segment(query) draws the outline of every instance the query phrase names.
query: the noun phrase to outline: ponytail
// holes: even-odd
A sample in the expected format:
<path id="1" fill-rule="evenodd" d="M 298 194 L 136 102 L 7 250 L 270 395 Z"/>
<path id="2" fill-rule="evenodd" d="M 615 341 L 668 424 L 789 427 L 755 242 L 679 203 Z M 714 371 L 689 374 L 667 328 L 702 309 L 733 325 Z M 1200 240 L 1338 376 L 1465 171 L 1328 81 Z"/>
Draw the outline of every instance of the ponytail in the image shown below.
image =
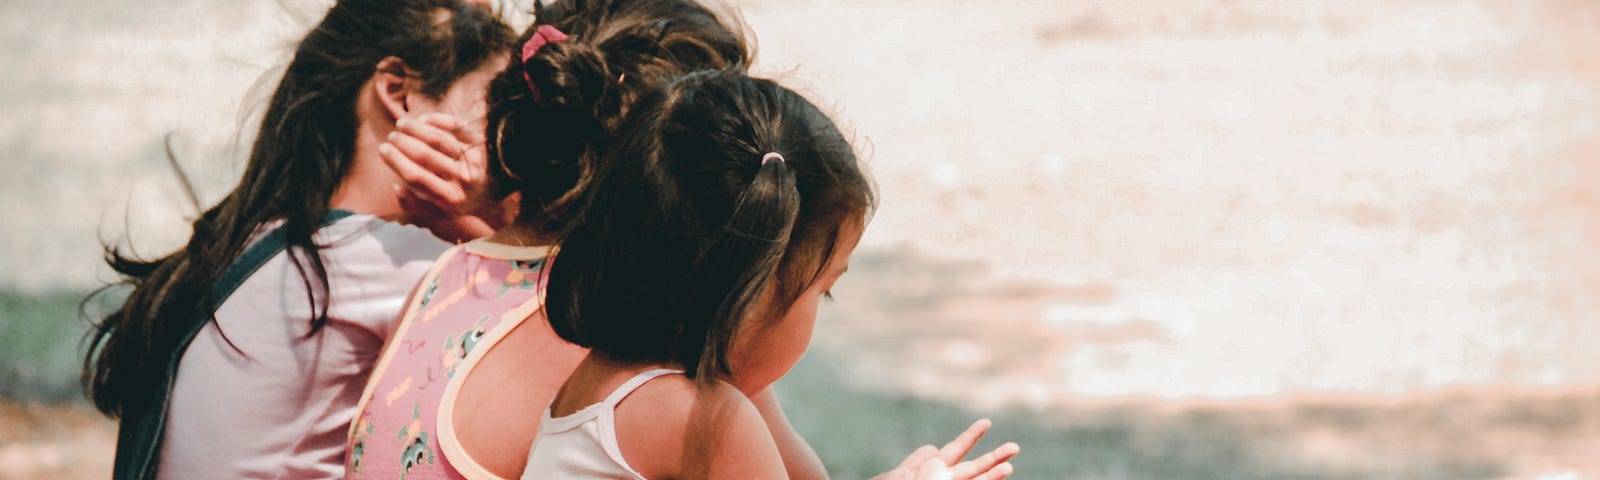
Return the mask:
<path id="1" fill-rule="evenodd" d="M 668 363 L 705 386 L 729 373 L 729 355 L 735 339 L 779 319 L 820 274 L 844 225 L 864 218 L 874 198 L 850 146 L 829 119 L 804 98 L 770 81 L 750 78 L 737 71 L 720 70 L 685 75 L 640 102 L 595 167 L 592 182 L 572 205 L 574 222 L 562 239 L 562 251 L 551 267 L 545 306 L 552 329 L 563 339 L 622 361 Z"/>
<path id="2" fill-rule="evenodd" d="M 800 197 L 793 172 L 779 154 L 769 153 L 758 166 L 754 180 L 735 200 L 731 214 L 715 239 L 702 254 L 701 264 L 716 269 L 725 268 L 739 272 L 732 288 L 706 329 L 708 339 L 736 337 L 741 322 L 769 289 L 774 288 L 774 278 L 789 242 L 800 204 Z M 706 342 L 696 370 L 701 373 L 728 374 L 727 350 L 729 345 L 723 342 Z"/>

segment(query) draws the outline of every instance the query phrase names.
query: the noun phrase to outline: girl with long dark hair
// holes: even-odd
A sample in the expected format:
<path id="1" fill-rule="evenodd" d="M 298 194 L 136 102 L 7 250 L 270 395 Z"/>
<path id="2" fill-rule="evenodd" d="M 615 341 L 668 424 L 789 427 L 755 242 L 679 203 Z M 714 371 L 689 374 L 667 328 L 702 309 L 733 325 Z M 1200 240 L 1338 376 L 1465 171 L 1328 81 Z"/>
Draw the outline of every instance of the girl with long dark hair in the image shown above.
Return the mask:
<path id="1" fill-rule="evenodd" d="M 107 262 L 132 289 L 124 304 L 92 327 L 84 368 L 84 387 L 98 409 L 120 420 L 116 478 L 326 478 L 342 475 L 344 435 L 362 386 L 410 291 L 435 257 L 450 245 L 423 228 L 396 223 L 408 220 L 394 189 L 401 181 L 379 159 L 380 146 L 398 125 L 432 111 L 467 117 L 482 111 L 486 82 L 503 67 L 514 34 L 488 11 L 456 0 L 339 0 L 300 42 L 268 104 L 239 185 L 194 221 L 192 235 L 181 249 L 154 260 L 141 260 L 108 246 Z"/>

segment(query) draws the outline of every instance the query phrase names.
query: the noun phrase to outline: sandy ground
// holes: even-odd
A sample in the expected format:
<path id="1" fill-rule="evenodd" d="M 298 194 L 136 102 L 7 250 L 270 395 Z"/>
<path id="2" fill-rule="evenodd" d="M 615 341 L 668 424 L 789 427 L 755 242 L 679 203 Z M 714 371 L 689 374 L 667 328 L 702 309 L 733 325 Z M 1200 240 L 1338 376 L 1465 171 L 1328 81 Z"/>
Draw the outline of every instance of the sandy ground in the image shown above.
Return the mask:
<path id="1" fill-rule="evenodd" d="M 101 479 L 110 477 L 111 453 L 115 447 L 115 425 L 84 405 L 60 406 L 0 402 L 0 479 Z"/>

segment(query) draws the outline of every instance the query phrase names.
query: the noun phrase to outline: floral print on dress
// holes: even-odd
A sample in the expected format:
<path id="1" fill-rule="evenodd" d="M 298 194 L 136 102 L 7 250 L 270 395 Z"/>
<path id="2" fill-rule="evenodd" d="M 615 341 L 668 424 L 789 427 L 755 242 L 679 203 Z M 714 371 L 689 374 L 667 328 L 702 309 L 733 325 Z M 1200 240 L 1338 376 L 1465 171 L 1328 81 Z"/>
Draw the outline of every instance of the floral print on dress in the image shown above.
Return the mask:
<path id="1" fill-rule="evenodd" d="M 429 282 L 428 287 L 420 301 L 418 308 L 419 310 L 425 308 L 437 292 L 439 285 L 439 277 L 435 277 Z"/>
<path id="2" fill-rule="evenodd" d="M 400 463 L 401 467 L 399 479 L 404 480 L 413 468 L 422 465 L 424 461 L 430 465 L 435 463 L 434 453 L 430 445 L 428 432 L 423 429 L 420 419 L 421 404 L 413 403 L 412 422 L 402 427 L 395 437 L 405 445 L 401 452 Z"/>
<path id="3" fill-rule="evenodd" d="M 501 297 L 508 291 L 513 289 L 532 290 L 536 288 L 538 279 L 545 260 L 541 258 L 530 260 L 510 260 L 512 269 L 508 272 L 504 281 L 496 296 Z"/>
<path id="4" fill-rule="evenodd" d="M 347 468 L 351 474 L 358 478 L 360 477 L 363 458 L 367 439 L 374 430 L 372 423 L 363 417 L 355 427 L 355 436 L 353 440 L 353 446 L 349 454 L 349 461 Z"/>
<path id="5" fill-rule="evenodd" d="M 453 378 L 457 367 L 460 363 L 482 339 L 486 332 L 485 325 L 490 319 L 489 315 L 484 315 L 471 328 L 456 335 L 451 335 L 446 338 L 442 360 L 443 366 L 447 369 L 445 373 L 446 377 Z"/>
<path id="6" fill-rule="evenodd" d="M 496 244 L 490 246 L 503 253 L 487 254 L 470 249 L 472 243 L 446 252 L 419 287 L 420 299 L 404 315 L 385 349 L 385 355 L 373 373 L 346 446 L 346 478 L 455 480 L 462 478 L 441 442 L 440 408 L 449 385 L 470 374 L 472 351 L 488 347 L 501 329 L 511 328 L 525 320 L 527 315 L 509 313 L 537 311 L 549 247 L 512 247 Z"/>

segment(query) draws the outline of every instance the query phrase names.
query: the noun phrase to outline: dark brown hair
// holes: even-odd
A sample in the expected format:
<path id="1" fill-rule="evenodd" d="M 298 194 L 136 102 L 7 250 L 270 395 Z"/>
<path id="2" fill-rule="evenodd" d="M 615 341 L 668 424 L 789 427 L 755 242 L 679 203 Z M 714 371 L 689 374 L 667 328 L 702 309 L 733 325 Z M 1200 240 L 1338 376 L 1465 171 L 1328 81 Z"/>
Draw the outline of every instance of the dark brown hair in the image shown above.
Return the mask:
<path id="1" fill-rule="evenodd" d="M 515 52 L 510 67 L 490 83 L 486 133 L 491 160 L 490 177 L 495 192 L 502 195 L 518 190 L 522 195 L 520 220 L 554 234 L 565 227 L 568 208 L 594 161 L 598 144 L 613 138 L 633 104 L 653 89 L 684 74 L 703 69 L 743 68 L 749 61 L 745 38 L 711 11 L 693 0 L 572 0 L 545 5 L 535 2 L 537 20 L 520 38 L 525 43 L 542 24 L 552 26 L 571 36 L 565 41 L 546 44 L 526 62 Z"/>
<path id="2" fill-rule="evenodd" d="M 106 261 L 132 290 L 122 306 L 92 326 L 84 367 L 84 388 L 99 410 L 113 417 L 165 385 L 167 361 L 181 349 L 188 321 L 215 306 L 208 304 L 213 285 L 243 249 L 251 233 L 262 223 L 281 218 L 291 261 L 299 271 L 314 313 L 307 336 L 316 334 L 327 321 L 327 271 L 312 235 L 328 213 L 331 196 L 350 166 L 358 124 L 355 108 L 359 93 L 383 58 L 395 56 L 421 75 L 422 94 L 438 98 L 459 79 L 511 48 L 513 32 L 489 13 L 456 0 L 339 0 L 301 41 L 269 102 L 240 183 L 217 204 L 193 221 L 193 232 L 183 249 L 151 261 L 136 259 L 115 246 L 106 247 Z"/>
<path id="3" fill-rule="evenodd" d="M 803 97 L 773 82 L 726 70 L 701 72 L 681 78 L 641 102 L 597 166 L 593 186 L 585 190 L 550 276 L 546 307 L 552 327 L 563 339 L 625 361 L 671 363 L 705 384 L 728 372 L 727 353 L 737 333 L 769 319 L 750 318 L 757 301 L 771 287 L 783 313 L 820 275 L 842 229 L 851 222 L 863 222 L 875 197 L 850 145 L 828 117 Z M 763 157 L 775 151 L 785 159 L 763 162 Z"/>

